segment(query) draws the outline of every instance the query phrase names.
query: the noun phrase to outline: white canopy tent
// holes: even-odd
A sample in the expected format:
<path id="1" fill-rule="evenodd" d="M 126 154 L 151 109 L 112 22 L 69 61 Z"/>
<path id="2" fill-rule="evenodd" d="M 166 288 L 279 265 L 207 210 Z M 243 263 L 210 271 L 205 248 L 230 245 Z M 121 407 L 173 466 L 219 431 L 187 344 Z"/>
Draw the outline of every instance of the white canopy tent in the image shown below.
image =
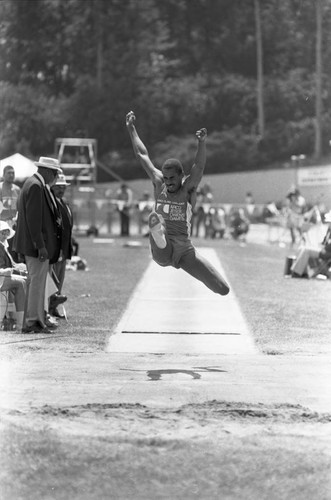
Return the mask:
<path id="1" fill-rule="evenodd" d="M 37 168 L 34 162 L 28 158 L 24 156 L 19 153 L 16 153 L 8 157 L 0 160 L 0 176 L 3 177 L 3 170 L 5 166 L 10 165 L 14 168 L 15 172 L 15 177 L 17 181 L 24 182 L 26 178 L 30 177 L 32 175 L 37 172 Z"/>

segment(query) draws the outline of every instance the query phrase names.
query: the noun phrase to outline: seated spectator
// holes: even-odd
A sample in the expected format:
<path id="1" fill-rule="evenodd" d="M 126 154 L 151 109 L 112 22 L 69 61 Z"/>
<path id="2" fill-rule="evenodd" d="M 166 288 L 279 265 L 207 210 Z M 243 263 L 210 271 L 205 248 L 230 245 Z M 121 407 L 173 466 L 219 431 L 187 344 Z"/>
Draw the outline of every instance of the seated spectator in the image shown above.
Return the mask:
<path id="1" fill-rule="evenodd" d="M 13 293 L 16 310 L 16 328 L 18 332 L 22 332 L 24 314 L 24 310 L 26 294 L 26 278 L 27 274 L 24 264 L 16 264 L 13 260 L 8 250 L 7 239 L 13 237 L 15 233 L 5 221 L 0 221 L 0 276 L 3 280 L 0 290 L 2 292 L 8 292 Z"/>
<path id="2" fill-rule="evenodd" d="M 331 266 L 331 223 L 329 226 L 320 248 L 306 247 L 302 248 L 299 253 L 291 268 L 292 277 L 305 277 L 312 278 L 321 273 L 321 269 L 324 268 L 329 278 L 328 267 L 329 262 Z"/>
<path id="3" fill-rule="evenodd" d="M 223 208 L 219 207 L 220 208 L 211 208 L 209 211 L 209 225 L 208 229 L 209 235 L 212 239 L 217 238 L 215 237 L 223 238 L 226 230 L 225 212 Z"/>
<path id="4" fill-rule="evenodd" d="M 275 202 L 270 201 L 264 206 L 262 216 L 264 221 L 268 223 L 273 221 L 273 220 L 278 218 L 280 214 L 280 212 Z"/>
<path id="5" fill-rule="evenodd" d="M 247 217 L 245 216 L 243 208 L 239 208 L 231 215 L 230 220 L 230 233 L 234 239 L 240 239 L 245 241 L 248 230 L 249 232 L 250 223 Z"/>

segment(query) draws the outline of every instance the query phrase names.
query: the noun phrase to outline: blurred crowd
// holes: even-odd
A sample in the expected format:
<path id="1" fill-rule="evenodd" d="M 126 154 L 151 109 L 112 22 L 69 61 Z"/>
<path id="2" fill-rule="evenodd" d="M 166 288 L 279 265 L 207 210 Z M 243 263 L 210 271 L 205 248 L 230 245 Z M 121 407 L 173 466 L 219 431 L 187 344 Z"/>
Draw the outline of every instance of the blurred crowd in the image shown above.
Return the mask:
<path id="1" fill-rule="evenodd" d="M 231 238 L 240 240 L 245 240 L 252 224 L 259 223 L 264 223 L 271 227 L 279 227 L 289 234 L 293 245 L 301 240 L 302 236 L 310 225 L 323 221 L 327 210 L 324 206 L 311 204 L 305 200 L 298 189 L 293 186 L 281 201 L 269 201 L 263 204 L 255 202 L 251 192 L 247 192 L 245 198 L 242 203 L 223 203 L 216 199 L 209 184 L 205 183 L 196 193 L 196 203 L 192 213 L 191 228 L 191 237 L 210 238 Z M 105 218 L 99 225 L 98 231 L 95 227 L 96 234 L 103 227 L 106 233 L 123 236 L 130 236 L 134 234 L 144 235 L 148 235 L 148 217 L 153 209 L 154 203 L 152 194 L 145 191 L 139 199 L 134 199 L 133 192 L 127 183 L 122 183 L 117 190 L 107 189 L 104 194 L 104 199 L 100 199 L 96 202 L 100 207 L 99 213 L 105 214 Z M 84 206 L 80 203 L 74 208 L 77 227 L 79 227 L 79 219 L 83 215 Z M 117 225 L 119 221 L 119 232 Z"/>
<path id="2" fill-rule="evenodd" d="M 301 256 L 303 247 L 310 250 L 310 254 L 315 256 L 315 264 L 322 259 L 321 266 L 328 270 L 327 260 L 329 253 L 323 250 L 328 240 L 326 236 L 320 243 L 320 248 L 315 248 L 314 254 L 309 246 L 309 232 L 312 227 L 330 223 L 330 215 L 325 205 L 307 202 L 297 187 L 293 185 L 288 191 L 281 202 L 269 201 L 264 204 L 256 204 L 252 192 L 247 192 L 242 204 L 236 204 L 220 203 L 214 196 L 210 185 L 206 183 L 196 192 L 196 203 L 192 214 L 191 229 L 192 237 L 209 239 L 233 239 L 245 245 L 252 224 L 261 223 L 266 225 L 270 231 L 268 241 L 271 241 L 271 232 L 273 228 L 277 229 L 276 242 L 285 247 L 288 240 L 290 248 L 298 250 L 298 266 L 304 260 Z M 120 236 L 130 236 L 130 225 L 133 218 L 138 225 L 138 234 L 148 237 L 148 216 L 152 212 L 154 205 L 153 199 L 150 193 L 144 192 L 141 199 L 134 201 L 132 191 L 127 184 L 123 183 L 115 193 L 110 191 L 106 194 L 109 198 L 120 218 Z M 318 269 L 315 265 L 309 276 L 315 276 Z M 308 276 L 305 269 L 299 273 L 303 276 Z M 306 259 L 309 252 L 304 252 Z M 294 271 L 294 276 L 300 274 Z"/>

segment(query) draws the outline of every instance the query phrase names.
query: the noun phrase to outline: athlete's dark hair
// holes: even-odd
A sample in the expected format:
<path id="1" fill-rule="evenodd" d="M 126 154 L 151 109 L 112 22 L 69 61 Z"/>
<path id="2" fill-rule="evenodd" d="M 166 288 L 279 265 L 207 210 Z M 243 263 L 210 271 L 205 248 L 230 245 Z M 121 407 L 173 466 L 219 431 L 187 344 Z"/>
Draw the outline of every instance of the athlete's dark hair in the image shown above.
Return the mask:
<path id="1" fill-rule="evenodd" d="M 184 170 L 182 165 L 180 161 L 179 160 L 174 158 L 169 158 L 171 159 L 167 159 L 162 166 L 162 171 L 166 170 L 175 169 L 178 174 L 184 174 Z"/>

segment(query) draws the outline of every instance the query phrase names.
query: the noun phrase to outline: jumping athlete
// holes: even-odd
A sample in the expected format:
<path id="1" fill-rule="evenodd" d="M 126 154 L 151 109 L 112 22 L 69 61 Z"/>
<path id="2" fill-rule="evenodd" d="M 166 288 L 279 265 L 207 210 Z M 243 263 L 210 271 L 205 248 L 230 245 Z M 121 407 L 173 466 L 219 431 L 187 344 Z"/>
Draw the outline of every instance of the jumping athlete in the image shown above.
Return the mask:
<path id="1" fill-rule="evenodd" d="M 206 144 L 207 131 L 204 127 L 196 132 L 198 146 L 195 161 L 188 176 L 184 175 L 183 167 L 180 161 L 172 158 L 165 161 L 162 167 L 161 171 L 155 167 L 150 158 L 147 150 L 140 138 L 134 125 L 136 118 L 134 112 L 130 111 L 126 116 L 126 124 L 131 140 L 135 155 L 151 180 L 154 186 L 155 210 L 149 215 L 150 240 L 152 256 L 155 262 L 162 266 L 171 266 L 182 269 L 203 283 L 214 292 L 226 296 L 229 292 L 229 286 L 217 270 L 197 252 L 190 239 L 192 211 L 196 201 L 196 192 L 203 175 L 206 159 Z"/>

